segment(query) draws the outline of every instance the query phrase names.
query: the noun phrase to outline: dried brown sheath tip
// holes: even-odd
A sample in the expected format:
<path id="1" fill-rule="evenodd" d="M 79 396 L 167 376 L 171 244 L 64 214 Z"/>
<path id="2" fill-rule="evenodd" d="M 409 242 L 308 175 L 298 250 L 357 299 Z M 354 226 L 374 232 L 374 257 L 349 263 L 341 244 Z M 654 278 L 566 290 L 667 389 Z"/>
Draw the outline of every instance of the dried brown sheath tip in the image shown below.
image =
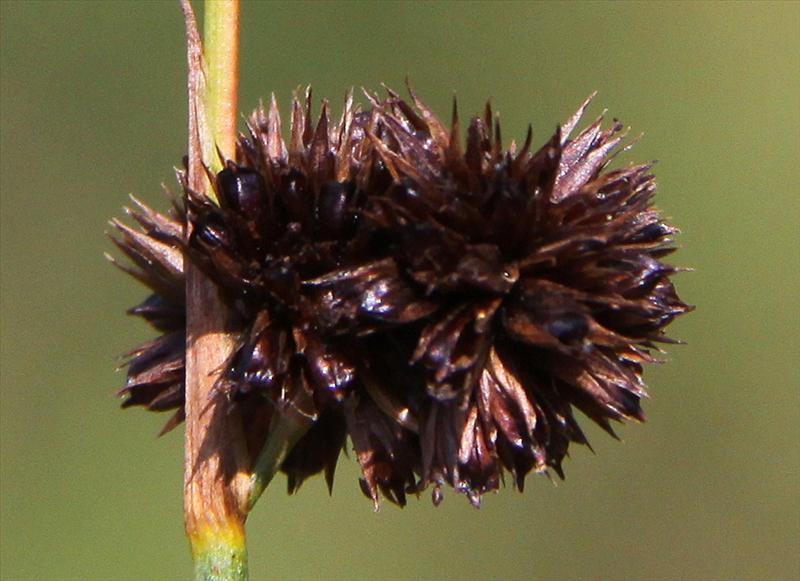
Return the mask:
<path id="1" fill-rule="evenodd" d="M 669 277 L 677 270 L 661 261 L 673 249 L 671 228 L 651 205 L 656 186 L 649 164 L 606 169 L 621 140 L 619 123 L 604 129 L 601 118 L 571 138 L 589 100 L 539 151 L 532 152 L 530 132 L 523 146 L 505 149 L 490 108 L 467 126 L 464 146 L 456 110 L 449 130 L 413 92 L 409 103 L 391 91 L 384 101 L 371 96 L 372 109 L 360 111 L 349 96 L 340 121 L 332 122 L 327 104 L 314 122 L 310 94 L 293 101 L 289 144 L 282 142 L 276 101 L 252 115 L 248 134 L 240 139 L 238 158 L 215 177 L 218 206 L 184 186 L 194 230 L 187 244 L 170 233 L 172 220 L 140 208 L 149 253 L 158 241 L 187 257 L 219 285 L 236 318 L 237 347 L 219 385 L 242 415 L 251 457 L 256 457 L 275 418 L 282 414 L 311 427 L 283 464 L 292 492 L 307 476 L 324 470 L 330 484 L 338 457 L 349 434 L 363 471 L 362 490 L 377 503 L 379 492 L 397 504 L 431 484 L 436 503 L 445 484 L 465 493 L 476 505 L 483 493 L 499 488 L 505 470 L 520 490 L 529 471 L 562 473 L 561 464 L 570 443 L 587 443 L 572 413 L 577 408 L 613 435 L 611 420 L 644 419 L 639 400 L 646 395 L 641 368 L 666 339 L 663 329 L 674 317 L 690 310 L 678 297 Z M 159 409 L 181 365 L 176 350 L 164 348 L 163 367 L 147 346 L 131 358 L 127 401 Z M 155 305 L 168 300 L 169 289 L 154 285 L 151 269 L 140 277 L 156 291 Z M 180 333 L 173 318 L 166 325 L 160 311 L 149 319 L 169 333 Z M 136 241 L 124 230 L 121 245 L 136 262 Z M 180 411 L 180 397 L 165 400 Z M 168 284 L 181 285 L 177 275 Z"/>

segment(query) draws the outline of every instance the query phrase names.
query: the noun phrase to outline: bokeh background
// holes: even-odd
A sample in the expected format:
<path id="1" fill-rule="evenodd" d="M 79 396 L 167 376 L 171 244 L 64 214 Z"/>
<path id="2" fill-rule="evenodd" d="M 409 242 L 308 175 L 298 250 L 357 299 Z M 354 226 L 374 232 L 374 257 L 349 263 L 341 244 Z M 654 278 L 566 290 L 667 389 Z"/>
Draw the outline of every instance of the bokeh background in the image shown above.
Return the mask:
<path id="1" fill-rule="evenodd" d="M 674 260 L 697 271 L 678 277 L 679 291 L 699 309 L 671 329 L 689 345 L 670 348 L 670 364 L 649 370 L 648 423 L 621 428 L 622 445 L 588 426 L 596 454 L 575 448 L 563 484 L 533 477 L 523 496 L 511 490 L 488 497 L 478 512 L 454 492 L 435 510 L 426 496 L 402 510 L 387 504 L 376 514 L 357 488 L 355 459 L 342 459 L 332 498 L 319 478 L 289 498 L 281 475 L 249 518 L 252 579 L 475 579 L 800 579 L 800 381 L 797 344 L 800 237 L 800 3 L 290 3 L 244 2 L 242 109 L 249 110 L 274 89 L 285 110 L 292 88 L 309 81 L 338 107 L 346 87 L 401 87 L 407 73 L 434 108 L 447 115 L 455 91 L 463 113 L 480 111 L 488 95 L 502 115 L 505 136 L 520 139 L 531 121 L 539 144 L 594 89 L 600 90 L 589 116 L 605 109 L 645 136 L 625 160 L 659 160 L 660 206 L 684 231 Z M 106 223 L 134 193 L 163 209 L 158 184 L 171 178 L 185 148 L 185 60 L 178 2 L 4 2 L 0 4 L 2 255 L 2 507 L 0 573 L 4 580 L 183 579 L 191 573 L 188 546 L 181 529 L 182 431 L 155 438 L 165 418 L 138 410 L 120 412 L 114 392 L 124 378 L 115 368 L 118 355 L 152 333 L 122 313 L 146 293 L 104 261 Z"/>

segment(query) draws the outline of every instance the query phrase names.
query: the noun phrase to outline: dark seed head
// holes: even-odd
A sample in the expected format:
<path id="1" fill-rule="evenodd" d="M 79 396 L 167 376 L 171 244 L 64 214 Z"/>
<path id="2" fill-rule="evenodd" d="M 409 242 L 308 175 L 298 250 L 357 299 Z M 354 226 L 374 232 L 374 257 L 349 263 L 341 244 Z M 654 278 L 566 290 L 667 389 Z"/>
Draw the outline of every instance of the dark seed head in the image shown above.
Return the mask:
<path id="1" fill-rule="evenodd" d="M 144 232 L 120 226 L 118 245 L 138 268 L 133 271 L 155 294 L 130 312 L 148 320 L 164 334 L 130 353 L 125 404 L 176 410 L 168 429 L 182 421 L 185 335 L 183 261 L 191 260 L 221 287 L 238 316 L 233 333 L 238 342 L 220 387 L 239 410 L 253 459 L 266 444 L 275 422 L 286 416 L 311 426 L 282 464 L 294 492 L 306 477 L 323 470 L 330 485 L 339 453 L 349 435 L 363 473 L 361 489 L 376 504 L 381 495 L 398 504 L 431 485 L 434 505 L 442 502 L 444 484 L 464 493 L 475 507 L 484 493 L 499 488 L 506 471 L 520 491 L 529 472 L 563 474 L 562 465 L 570 443 L 587 444 L 573 412 L 577 409 L 613 435 L 611 420 L 643 419 L 640 401 L 646 394 L 641 371 L 672 318 L 689 310 L 669 280 L 676 270 L 661 261 L 671 250 L 675 232 L 651 205 L 656 185 L 648 164 L 609 169 L 608 164 L 620 142 L 620 123 L 604 129 L 600 119 L 575 136 L 571 135 L 589 101 L 536 152 L 530 132 L 522 147 L 505 148 L 490 108 L 469 123 L 463 144 L 457 110 L 449 130 L 412 90 L 410 103 L 393 93 L 363 112 L 349 102 L 339 124 L 333 123 L 325 105 L 317 123 L 312 123 L 310 100 L 294 99 L 289 144 L 277 132 L 277 104 L 255 113 L 234 159 L 216 177 L 218 205 L 187 190 L 185 202 L 193 234 L 184 241 L 187 212 L 164 216 L 142 206 L 134 215 Z"/>

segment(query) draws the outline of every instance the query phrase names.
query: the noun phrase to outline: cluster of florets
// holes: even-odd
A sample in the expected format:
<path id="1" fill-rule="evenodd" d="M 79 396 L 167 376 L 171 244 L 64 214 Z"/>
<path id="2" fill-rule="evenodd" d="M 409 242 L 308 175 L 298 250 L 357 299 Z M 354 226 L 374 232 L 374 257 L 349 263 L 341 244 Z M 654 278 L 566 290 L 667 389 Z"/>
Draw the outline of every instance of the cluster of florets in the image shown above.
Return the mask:
<path id="1" fill-rule="evenodd" d="M 118 244 L 139 268 L 129 269 L 155 293 L 131 313 L 144 317 L 164 334 L 130 353 L 125 404 L 176 410 L 167 430 L 183 420 L 185 325 L 183 260 L 193 261 L 218 287 L 233 314 L 237 343 L 218 387 L 240 411 L 252 458 L 263 448 L 272 423 L 285 416 L 308 427 L 282 465 L 293 491 L 308 476 L 324 470 L 330 484 L 338 457 L 349 435 L 363 472 L 362 490 L 376 502 L 381 494 L 397 503 L 431 485 L 437 503 L 442 485 L 451 485 L 477 503 L 483 493 L 499 488 L 505 469 L 520 490 L 529 471 L 562 473 L 561 463 L 571 442 L 588 443 L 572 413 L 577 408 L 613 435 L 610 420 L 642 419 L 642 364 L 653 361 L 654 344 L 667 341 L 662 330 L 676 316 L 687 311 L 669 279 L 676 269 L 663 263 L 675 233 L 652 206 L 655 184 L 649 164 L 606 170 L 622 139 L 619 123 L 604 130 L 601 118 L 570 139 L 588 101 L 539 151 L 531 151 L 531 132 L 522 146 L 504 147 L 490 108 L 470 122 L 463 140 L 457 113 L 448 129 L 412 91 L 410 104 L 391 91 L 385 99 L 369 96 L 370 108 L 360 111 L 349 95 L 339 123 L 331 122 L 327 103 L 313 124 L 310 95 L 293 101 L 289 144 L 284 142 L 276 102 L 255 112 L 239 142 L 238 156 L 213 178 L 216 201 L 185 188 L 183 200 L 168 217 L 141 205 L 133 213 L 142 231 L 121 226 Z"/>

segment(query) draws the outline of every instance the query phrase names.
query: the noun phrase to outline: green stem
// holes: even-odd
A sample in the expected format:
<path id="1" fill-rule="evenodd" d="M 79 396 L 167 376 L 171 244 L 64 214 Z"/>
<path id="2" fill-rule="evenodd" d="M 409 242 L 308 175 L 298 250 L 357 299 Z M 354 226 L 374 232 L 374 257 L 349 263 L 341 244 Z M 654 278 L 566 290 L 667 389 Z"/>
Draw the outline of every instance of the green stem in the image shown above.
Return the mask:
<path id="1" fill-rule="evenodd" d="M 283 462 L 298 440 L 306 433 L 310 426 L 310 422 L 306 418 L 301 419 L 278 414 L 273 421 L 268 437 L 255 463 L 250 481 L 250 489 L 248 501 L 248 510 L 251 510 Z"/>
<path id="2" fill-rule="evenodd" d="M 204 52 L 206 67 L 206 82 L 205 107 L 208 130 L 203 145 L 204 159 L 215 173 L 221 170 L 223 165 L 215 148 L 227 159 L 235 159 L 236 151 L 239 74 L 239 17 L 240 11 L 239 0 L 206 0 L 205 5 L 204 30 Z"/>
<path id="3" fill-rule="evenodd" d="M 197 581 L 247 581 L 247 558 L 245 529 L 247 490 L 249 475 L 247 454 L 240 421 L 235 414 L 216 413 L 220 403 L 214 388 L 222 364 L 229 357 L 233 344 L 227 331 L 229 314 L 219 296 L 218 288 L 188 260 L 186 266 L 187 288 L 186 416 L 184 507 L 186 532 L 191 543 Z M 190 189 L 214 197 L 206 175 L 206 166 L 214 171 L 221 166 L 216 150 L 226 159 L 235 158 L 238 82 L 239 33 L 239 0 L 206 0 L 205 21 L 206 42 L 203 48 L 189 0 L 181 0 L 187 27 L 189 73 L 189 151 L 188 180 Z M 191 230 L 191 215 L 186 228 Z"/>
<path id="4" fill-rule="evenodd" d="M 248 570 L 247 553 L 243 528 L 232 527 L 227 529 L 209 528 L 203 528 L 195 532 L 191 537 L 193 553 L 195 581 L 248 581 Z"/>

